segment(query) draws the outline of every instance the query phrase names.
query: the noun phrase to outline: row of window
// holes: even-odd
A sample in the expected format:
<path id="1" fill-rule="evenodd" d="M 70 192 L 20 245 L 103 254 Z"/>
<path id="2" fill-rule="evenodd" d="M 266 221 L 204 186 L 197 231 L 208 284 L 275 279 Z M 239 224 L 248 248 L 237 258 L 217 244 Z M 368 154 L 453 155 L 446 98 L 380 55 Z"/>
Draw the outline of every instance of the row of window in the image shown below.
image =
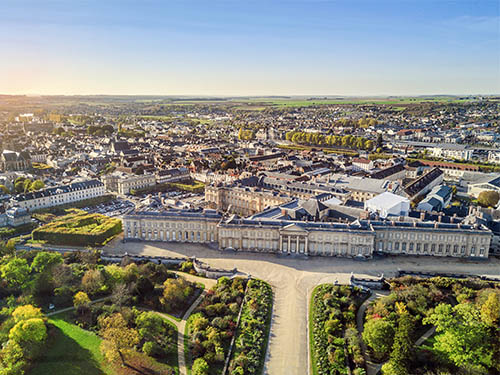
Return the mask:
<path id="1" fill-rule="evenodd" d="M 431 254 L 461 255 L 465 255 L 467 252 L 467 245 L 449 244 L 424 243 L 402 242 L 389 242 L 385 243 L 381 241 L 377 245 L 378 251 L 396 252 L 397 253 L 401 252 Z M 476 246 L 471 246 L 469 255 L 473 256 L 478 255 L 476 252 Z M 479 249 L 479 255 L 484 256 L 486 247 L 482 246 Z"/>
<path id="2" fill-rule="evenodd" d="M 439 234 L 404 232 L 395 232 L 387 231 L 387 233 L 381 232 L 378 234 L 378 238 L 399 239 L 410 239 L 439 241 L 458 242 L 466 242 L 469 236 L 456 234 L 451 235 L 449 234 Z M 476 236 L 472 236 L 472 242 L 474 243 L 478 242 L 483 243 L 487 243 L 488 237 L 483 235 L 480 239 Z"/>

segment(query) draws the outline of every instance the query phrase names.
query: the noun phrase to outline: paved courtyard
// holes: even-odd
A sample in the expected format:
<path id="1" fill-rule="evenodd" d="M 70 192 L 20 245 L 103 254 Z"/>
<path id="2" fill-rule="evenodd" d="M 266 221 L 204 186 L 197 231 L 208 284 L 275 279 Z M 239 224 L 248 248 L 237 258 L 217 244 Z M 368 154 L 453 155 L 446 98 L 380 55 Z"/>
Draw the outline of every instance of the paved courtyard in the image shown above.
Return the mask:
<path id="1" fill-rule="evenodd" d="M 382 272 L 385 276 L 393 276 L 398 269 L 426 271 L 467 273 L 500 276 L 500 261 L 496 259 L 479 262 L 421 257 L 391 257 L 366 261 L 356 261 L 348 259 L 312 257 L 308 259 L 281 258 L 271 254 L 237 253 L 227 253 L 211 249 L 203 245 L 150 242 L 134 242 L 124 243 L 114 241 L 104 250 L 108 253 L 121 253 L 163 256 L 194 256 L 212 266 L 229 269 L 236 268 L 240 271 L 267 281 L 272 285 L 275 296 L 272 323 L 268 353 L 265 366 L 265 373 L 271 375 L 304 375 L 308 373 L 308 361 L 307 316 L 308 302 L 311 291 L 316 285 L 327 282 L 348 283 L 351 272 L 357 275 L 381 276 Z"/>

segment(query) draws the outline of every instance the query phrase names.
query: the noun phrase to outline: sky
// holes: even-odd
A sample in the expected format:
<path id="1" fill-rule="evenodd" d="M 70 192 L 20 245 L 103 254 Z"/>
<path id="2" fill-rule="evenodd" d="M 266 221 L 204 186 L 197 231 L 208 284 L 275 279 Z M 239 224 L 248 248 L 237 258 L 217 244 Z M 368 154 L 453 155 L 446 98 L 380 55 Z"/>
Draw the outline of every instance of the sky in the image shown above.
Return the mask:
<path id="1" fill-rule="evenodd" d="M 48 94 L 207 95 L 367 95 L 500 94 L 500 0 L 366 0 L 305 0 L 299 1 L 263 0 L 202 0 L 198 1 L 184 0 L 0 0 L 0 94 Z"/>

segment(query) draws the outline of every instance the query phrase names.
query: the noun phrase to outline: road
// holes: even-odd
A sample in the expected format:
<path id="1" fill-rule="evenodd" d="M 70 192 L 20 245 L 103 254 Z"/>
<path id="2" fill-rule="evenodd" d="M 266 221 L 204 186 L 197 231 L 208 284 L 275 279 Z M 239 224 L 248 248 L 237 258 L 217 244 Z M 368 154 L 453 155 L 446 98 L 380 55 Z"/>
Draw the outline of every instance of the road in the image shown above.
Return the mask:
<path id="1" fill-rule="evenodd" d="M 234 268 L 266 281 L 272 285 L 275 295 L 269 346 L 265 366 L 265 373 L 271 375 L 304 375 L 308 373 L 308 354 L 307 317 L 308 301 L 313 288 L 320 283 L 330 282 L 349 283 L 351 271 L 357 275 L 378 276 L 382 273 L 387 276 L 393 276 L 398 269 L 438 272 L 454 272 L 500 276 L 500 261 L 496 259 L 480 262 L 473 262 L 454 259 L 448 259 L 405 257 L 391 257 L 366 261 L 356 261 L 348 259 L 312 257 L 308 259 L 281 258 L 270 254 L 240 253 L 230 253 L 220 252 L 199 244 L 162 243 L 158 242 L 138 242 L 123 243 L 115 241 L 105 248 L 107 253 L 122 254 L 126 252 L 132 254 L 163 256 L 194 256 L 214 267 L 230 269 Z"/>

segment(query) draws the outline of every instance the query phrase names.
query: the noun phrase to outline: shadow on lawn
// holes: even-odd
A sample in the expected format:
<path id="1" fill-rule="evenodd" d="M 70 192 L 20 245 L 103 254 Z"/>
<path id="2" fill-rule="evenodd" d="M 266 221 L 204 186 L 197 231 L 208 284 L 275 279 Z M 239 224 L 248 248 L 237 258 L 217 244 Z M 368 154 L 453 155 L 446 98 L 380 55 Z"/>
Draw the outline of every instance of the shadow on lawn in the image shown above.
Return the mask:
<path id="1" fill-rule="evenodd" d="M 104 373 L 99 364 L 95 359 L 90 351 L 82 347 L 72 338 L 64 334 L 61 329 L 55 326 L 51 326 L 49 340 L 47 344 L 48 349 L 46 353 L 39 359 L 37 363 L 29 373 L 29 375 L 100 375 Z"/>

